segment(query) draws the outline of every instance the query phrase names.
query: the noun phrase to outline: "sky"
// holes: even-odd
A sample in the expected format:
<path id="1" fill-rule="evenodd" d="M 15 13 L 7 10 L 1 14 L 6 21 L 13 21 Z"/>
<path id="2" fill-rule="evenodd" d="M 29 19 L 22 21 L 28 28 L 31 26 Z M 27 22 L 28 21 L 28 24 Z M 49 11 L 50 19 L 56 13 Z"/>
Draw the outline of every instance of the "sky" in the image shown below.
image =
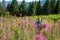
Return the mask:
<path id="1" fill-rule="evenodd" d="M 27 2 L 36 1 L 34 0 L 24 0 Z M 13 1 L 11 0 L 4 0 L 7 1 Z M 24 1 L 22 0 L 17 0 L 20 1 Z M 2 0 L 0 0 L 1 3 Z M 37 1 L 39 0 L 35 0 Z M 41 0 L 41 1 L 42 1 L 43 0 Z"/>

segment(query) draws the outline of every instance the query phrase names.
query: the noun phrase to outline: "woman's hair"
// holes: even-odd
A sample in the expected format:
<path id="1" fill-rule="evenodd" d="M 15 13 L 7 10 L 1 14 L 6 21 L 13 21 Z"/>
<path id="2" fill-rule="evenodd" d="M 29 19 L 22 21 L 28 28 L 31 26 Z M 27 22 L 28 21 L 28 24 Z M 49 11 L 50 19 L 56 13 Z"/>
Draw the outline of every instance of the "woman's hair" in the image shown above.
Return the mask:
<path id="1" fill-rule="evenodd" d="M 42 21 L 42 20 L 38 15 L 38 21 Z"/>

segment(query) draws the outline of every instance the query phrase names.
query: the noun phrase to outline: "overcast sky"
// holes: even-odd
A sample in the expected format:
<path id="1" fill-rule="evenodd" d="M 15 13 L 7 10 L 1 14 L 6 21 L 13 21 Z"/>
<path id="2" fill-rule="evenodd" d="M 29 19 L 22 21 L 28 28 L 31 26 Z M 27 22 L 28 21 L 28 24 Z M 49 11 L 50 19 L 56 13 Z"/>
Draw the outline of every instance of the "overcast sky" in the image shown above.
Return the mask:
<path id="1" fill-rule="evenodd" d="M 30 2 L 33 1 L 33 0 L 25 0 L 26 2 Z M 12 0 L 5 0 L 5 1 L 12 1 Z M 18 1 L 23 1 L 23 0 L 18 0 Z M 2 0 L 0 0 L 0 3 Z M 36 0 L 37 2 L 38 0 Z M 34 0 L 35 1 L 35 0 Z M 42 1 L 42 0 L 41 1 Z"/>

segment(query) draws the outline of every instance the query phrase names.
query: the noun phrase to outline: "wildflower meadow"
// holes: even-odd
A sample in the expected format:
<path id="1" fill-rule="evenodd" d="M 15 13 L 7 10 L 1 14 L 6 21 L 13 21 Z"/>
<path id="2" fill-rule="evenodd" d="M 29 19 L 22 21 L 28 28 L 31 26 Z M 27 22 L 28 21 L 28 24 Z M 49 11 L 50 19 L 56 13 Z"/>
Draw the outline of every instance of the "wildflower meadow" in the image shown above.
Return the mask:
<path id="1" fill-rule="evenodd" d="M 0 40 L 60 40 L 60 0 L 0 0 Z"/>
<path id="2" fill-rule="evenodd" d="M 38 17 L 38 16 L 29 16 L 29 17 L 26 16 L 26 17 L 17 17 L 17 16 L 11 16 L 11 17 L 9 16 L 8 17 L 2 17 L 2 16 L 0 17 L 0 40 L 60 40 L 60 16 L 59 15 L 57 16 L 57 15 L 48 15 L 48 16 L 44 16 L 43 14 L 42 16 L 39 16 L 42 19 L 43 24 L 45 24 L 46 25 L 46 27 L 42 29 L 41 33 L 39 35 L 36 35 L 36 32 L 35 33 L 36 29 L 35 28 L 36 28 L 35 22 L 36 22 L 37 19 Z M 54 16 L 52 17 L 52 16 Z M 43 25 L 44 26 L 44 25 Z M 39 39 L 38 39 L 39 38 Z"/>

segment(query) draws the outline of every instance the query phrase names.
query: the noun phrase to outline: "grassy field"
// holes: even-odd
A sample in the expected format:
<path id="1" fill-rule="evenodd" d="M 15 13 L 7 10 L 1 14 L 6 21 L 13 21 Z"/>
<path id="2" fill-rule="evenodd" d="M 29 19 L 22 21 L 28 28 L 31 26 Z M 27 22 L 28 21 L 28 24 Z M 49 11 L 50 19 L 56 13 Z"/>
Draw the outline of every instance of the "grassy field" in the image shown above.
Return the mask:
<path id="1" fill-rule="evenodd" d="M 34 26 L 36 26 L 34 24 L 38 17 L 38 16 L 30 16 L 25 18 L 26 17 L 19 17 L 13 16 L 15 17 L 10 16 L 6 17 L 0 17 L 0 40 L 36 40 L 35 36 L 36 38 L 36 36 L 40 36 L 39 40 L 60 40 L 60 14 L 56 14 L 58 15 L 47 15 L 49 16 L 44 15 L 40 15 L 39 17 L 41 18 L 43 23 L 46 24 L 46 28 L 42 29 L 42 31 L 40 35 L 34 35 L 36 34 Z"/>

